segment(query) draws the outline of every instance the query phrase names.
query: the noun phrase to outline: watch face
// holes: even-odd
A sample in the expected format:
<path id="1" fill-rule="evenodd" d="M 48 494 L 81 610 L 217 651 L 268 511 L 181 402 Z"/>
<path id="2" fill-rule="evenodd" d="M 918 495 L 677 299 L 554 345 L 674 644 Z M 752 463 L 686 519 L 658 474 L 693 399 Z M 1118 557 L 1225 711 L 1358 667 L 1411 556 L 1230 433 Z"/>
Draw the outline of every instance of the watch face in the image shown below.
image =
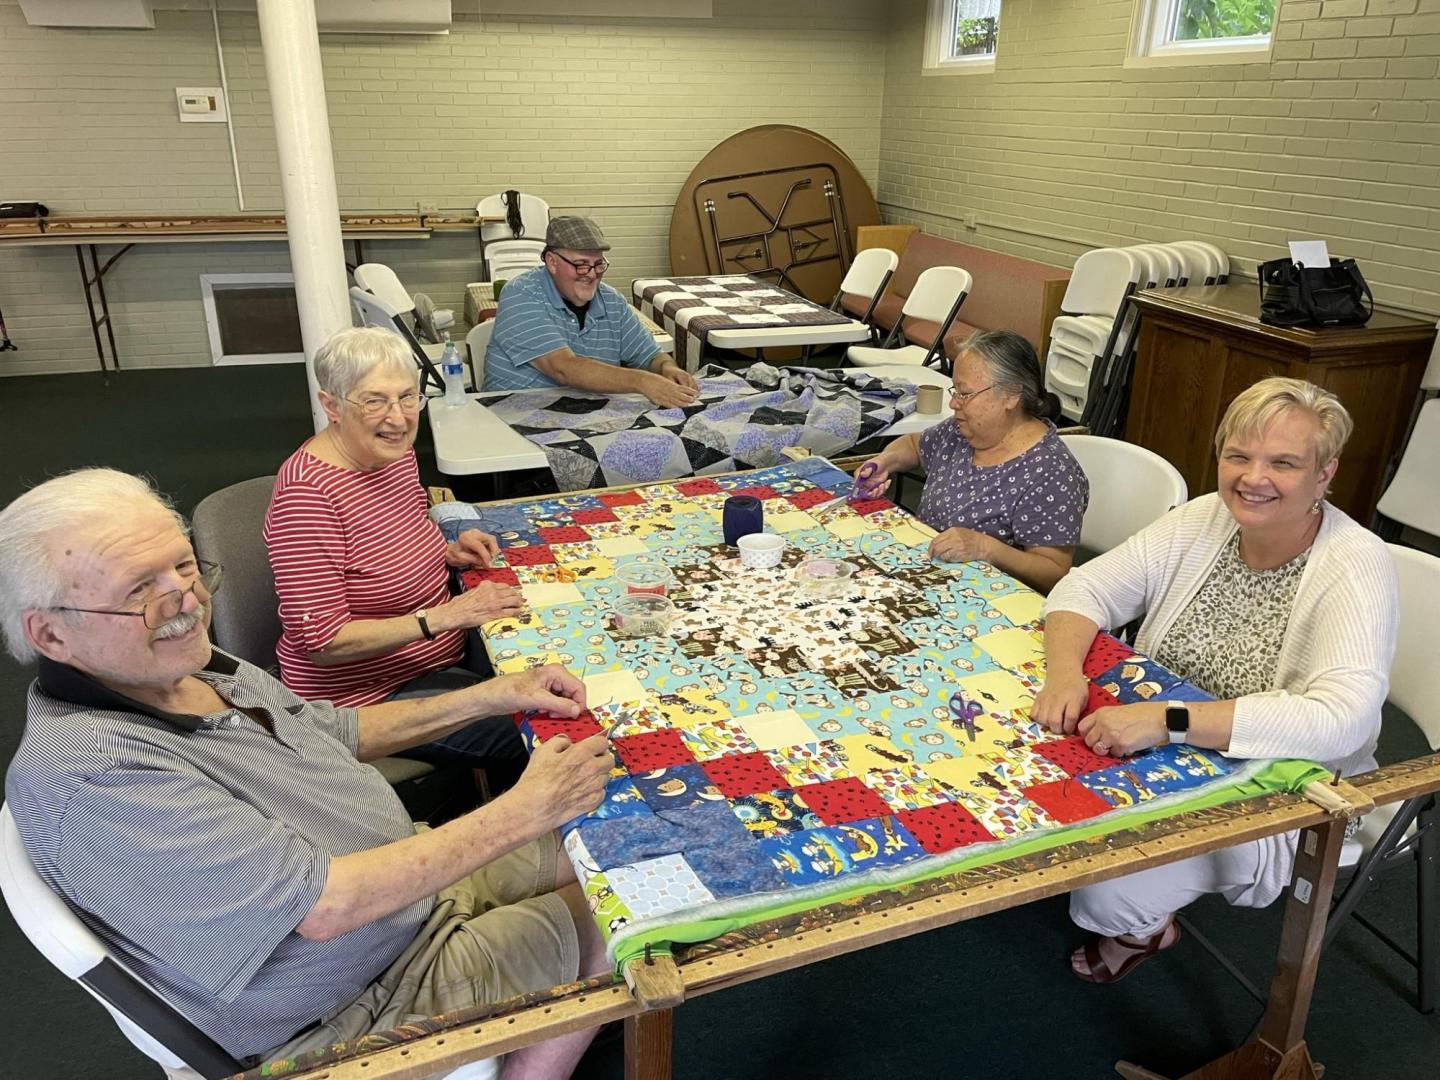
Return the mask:
<path id="1" fill-rule="evenodd" d="M 1188 731 L 1189 721 L 1188 709 L 1184 704 L 1167 704 L 1166 713 L 1166 724 L 1169 731 L 1176 732 L 1183 732 Z"/>

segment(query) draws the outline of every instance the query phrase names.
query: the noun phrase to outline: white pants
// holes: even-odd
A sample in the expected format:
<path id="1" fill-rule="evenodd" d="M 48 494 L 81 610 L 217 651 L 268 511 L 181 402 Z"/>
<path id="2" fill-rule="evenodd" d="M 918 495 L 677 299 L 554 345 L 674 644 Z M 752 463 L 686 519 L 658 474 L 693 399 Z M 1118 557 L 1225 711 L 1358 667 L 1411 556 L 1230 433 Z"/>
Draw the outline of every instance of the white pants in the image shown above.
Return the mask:
<path id="1" fill-rule="evenodd" d="M 1266 907 L 1282 893 L 1291 879 L 1298 834 L 1292 831 L 1209 853 L 1075 890 L 1071 895 L 1070 912 L 1073 922 L 1085 929 L 1111 938 L 1125 933 L 1146 938 L 1160 931 L 1177 911 L 1208 893 L 1220 893 L 1234 906 Z"/>

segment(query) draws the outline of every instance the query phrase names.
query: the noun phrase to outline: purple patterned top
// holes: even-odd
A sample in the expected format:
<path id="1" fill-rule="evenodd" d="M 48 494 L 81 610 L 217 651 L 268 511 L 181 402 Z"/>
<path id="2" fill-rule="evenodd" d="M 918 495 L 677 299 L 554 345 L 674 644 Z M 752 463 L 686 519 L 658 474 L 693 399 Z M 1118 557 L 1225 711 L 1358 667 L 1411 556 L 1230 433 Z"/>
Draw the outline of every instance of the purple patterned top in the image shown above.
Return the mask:
<path id="1" fill-rule="evenodd" d="M 1048 420 L 1046 434 L 1035 445 L 1012 459 L 989 467 L 973 464 L 973 449 L 951 419 L 928 428 L 919 439 L 920 458 L 927 474 L 917 516 L 940 532 L 956 526 L 977 530 L 1016 547 L 1047 546 L 1067 547 L 1078 544 L 1083 516 L 1088 505 L 1089 484 L 1080 466 Z"/>

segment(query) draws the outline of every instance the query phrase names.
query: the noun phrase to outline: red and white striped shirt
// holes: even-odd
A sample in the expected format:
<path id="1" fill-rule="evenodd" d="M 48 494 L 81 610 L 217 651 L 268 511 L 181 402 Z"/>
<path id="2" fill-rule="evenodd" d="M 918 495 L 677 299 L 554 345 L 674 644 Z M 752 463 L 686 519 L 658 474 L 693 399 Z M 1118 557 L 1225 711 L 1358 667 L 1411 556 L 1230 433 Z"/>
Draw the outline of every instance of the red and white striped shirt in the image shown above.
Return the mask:
<path id="1" fill-rule="evenodd" d="M 448 600 L 445 538 L 426 514 L 426 498 L 413 449 L 398 461 L 376 471 L 354 471 L 323 462 L 306 451 L 308 441 L 281 466 L 263 529 L 275 582 L 283 633 L 276 650 L 284 684 L 302 698 L 327 699 L 341 706 L 359 706 L 379 701 L 416 676 L 455 664 L 463 654 L 466 634 L 459 630 L 438 634 L 434 640 L 418 639 L 388 654 L 331 666 L 315 665 L 307 654 L 323 650 L 350 620 L 391 618 Z"/>

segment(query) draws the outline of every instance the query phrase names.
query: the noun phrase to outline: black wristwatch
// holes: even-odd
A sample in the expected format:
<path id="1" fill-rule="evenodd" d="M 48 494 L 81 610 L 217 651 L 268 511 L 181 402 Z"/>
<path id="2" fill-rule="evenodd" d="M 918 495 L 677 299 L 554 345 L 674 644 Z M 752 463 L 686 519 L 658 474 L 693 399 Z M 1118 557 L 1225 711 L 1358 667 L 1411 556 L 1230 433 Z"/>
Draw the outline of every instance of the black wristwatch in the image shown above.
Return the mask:
<path id="1" fill-rule="evenodd" d="M 423 636 L 427 640 L 434 640 L 436 636 L 429 626 L 427 619 L 427 610 L 423 608 L 413 613 L 416 619 Z"/>
<path id="2" fill-rule="evenodd" d="M 1182 743 L 1187 742 L 1190 724 L 1190 716 L 1187 704 L 1182 702 L 1167 702 L 1166 707 L 1166 725 L 1168 730 L 1170 743 Z"/>

